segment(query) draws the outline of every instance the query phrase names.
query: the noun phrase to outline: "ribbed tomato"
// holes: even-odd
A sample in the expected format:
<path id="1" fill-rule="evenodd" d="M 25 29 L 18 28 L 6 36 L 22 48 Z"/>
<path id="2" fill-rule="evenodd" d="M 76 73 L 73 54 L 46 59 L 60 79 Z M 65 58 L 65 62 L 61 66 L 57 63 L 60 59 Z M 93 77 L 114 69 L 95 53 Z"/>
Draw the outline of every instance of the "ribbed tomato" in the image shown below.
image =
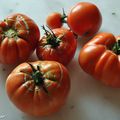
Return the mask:
<path id="1" fill-rule="evenodd" d="M 10 99 L 15 105 L 18 108 L 22 111 L 28 114 L 36 116 L 44 116 L 49 115 L 59 110 L 64 104 L 67 98 L 70 88 L 70 80 L 68 72 L 66 68 L 61 64 L 57 62 L 51 61 L 37 61 L 35 62 L 29 63 L 25 63 L 21 64 L 14 69 L 8 77 L 6 83 L 6 89 L 8 96 Z"/>
<path id="2" fill-rule="evenodd" d="M 0 22 L 0 63 L 7 64 L 13 64 L 22 62 L 28 59 L 29 56 L 31 55 L 35 48 L 39 39 L 40 35 L 39 29 L 37 25 L 36 25 L 34 21 L 25 15 L 17 13 L 18 14 L 13 14 L 9 16 L 3 21 Z"/>
<path id="3" fill-rule="evenodd" d="M 57 28 L 50 31 L 46 30 L 45 29 L 44 27 L 45 33 L 45 34 L 40 40 L 37 47 L 36 51 L 37 55 L 40 60 L 52 60 L 57 61 L 65 65 L 69 64 L 69 63 L 72 59 L 74 56 L 76 50 L 77 44 L 77 40 L 75 38 L 74 33 L 69 30 L 65 28 Z"/>
<path id="4" fill-rule="evenodd" d="M 101 81 L 106 85 L 108 85 L 114 87 L 120 87 L 120 36 L 116 37 L 114 37 L 114 35 L 110 33 L 101 33 L 97 35 L 84 46 L 81 50 L 79 56 L 79 61 L 80 65 L 83 70 L 91 75 L 96 79 L 100 80 Z"/>

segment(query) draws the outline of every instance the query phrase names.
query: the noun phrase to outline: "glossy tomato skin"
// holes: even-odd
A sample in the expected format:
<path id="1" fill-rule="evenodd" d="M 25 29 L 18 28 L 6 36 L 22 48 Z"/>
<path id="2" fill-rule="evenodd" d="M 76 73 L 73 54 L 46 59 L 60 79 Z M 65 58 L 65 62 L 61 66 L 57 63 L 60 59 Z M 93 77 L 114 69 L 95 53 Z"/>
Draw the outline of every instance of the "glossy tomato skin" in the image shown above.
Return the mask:
<path id="1" fill-rule="evenodd" d="M 51 29 L 60 28 L 62 25 L 62 15 L 59 13 L 55 12 L 51 14 L 46 18 L 46 23 Z"/>
<path id="2" fill-rule="evenodd" d="M 52 60 L 57 61 L 65 65 L 68 65 L 74 56 L 76 50 L 77 44 L 77 40 L 75 38 L 74 34 L 69 30 L 65 28 L 56 28 L 58 29 L 53 29 L 54 34 L 58 37 L 63 36 L 61 39 L 60 45 L 56 47 L 55 48 L 50 45 L 44 45 L 46 42 L 46 36 L 43 36 L 40 40 L 38 46 L 36 50 L 37 55 L 40 60 Z"/>
<path id="3" fill-rule="evenodd" d="M 99 29 L 101 25 L 102 21 L 102 17 L 100 12 L 96 5 L 92 4 L 94 3 L 85 2 L 81 2 L 77 4 L 76 4 L 70 11 L 67 18 L 67 22 L 69 26 L 73 32 L 80 36 L 90 37 L 94 35 Z"/>
<path id="4" fill-rule="evenodd" d="M 53 114 L 53 113 L 58 111 L 64 104 L 67 98 L 70 88 L 70 80 L 68 72 L 66 68 L 61 64 L 57 62 L 51 61 L 38 61 L 30 63 L 35 67 L 33 68 L 37 68 L 37 66 L 40 66 L 40 70 L 42 73 L 44 78 L 44 84 L 47 90 L 48 90 L 48 94 L 42 87 L 42 85 L 36 85 L 34 79 L 31 78 L 32 69 L 31 68 L 28 63 L 25 63 L 21 64 L 13 70 L 11 74 L 8 77 L 6 83 L 6 89 L 8 96 L 10 99 L 14 104 L 14 105 L 22 111 L 30 115 L 37 116 L 45 116 Z"/>
<path id="5" fill-rule="evenodd" d="M 35 49 L 40 36 L 40 32 L 38 27 L 32 19 L 25 15 L 18 13 L 17 13 L 9 16 L 3 21 L 0 22 L 0 62 L 4 64 L 13 64 L 22 62 L 27 60 L 28 58 L 32 53 Z"/>
<path id="6" fill-rule="evenodd" d="M 115 43 L 120 37 L 116 37 L 116 39 L 113 34 L 109 33 L 100 33 L 97 35 L 82 48 L 79 55 L 79 63 L 81 67 L 83 70 L 91 75 L 96 79 L 101 81 L 106 85 L 114 87 L 120 87 L 120 73 L 119 75 L 120 69 L 120 55 L 115 54 L 111 49 L 112 47 Z"/>

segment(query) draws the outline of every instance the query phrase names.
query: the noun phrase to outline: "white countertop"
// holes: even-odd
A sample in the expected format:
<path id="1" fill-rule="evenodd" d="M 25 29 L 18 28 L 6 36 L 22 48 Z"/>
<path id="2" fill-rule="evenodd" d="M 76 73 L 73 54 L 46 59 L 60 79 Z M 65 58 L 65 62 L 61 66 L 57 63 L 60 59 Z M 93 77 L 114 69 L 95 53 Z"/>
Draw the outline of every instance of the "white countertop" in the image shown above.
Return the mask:
<path id="1" fill-rule="evenodd" d="M 51 116 L 42 118 L 37 118 L 25 115 L 26 114 L 22 113 L 17 109 L 13 105 L 8 99 L 8 98 L 5 91 L 5 81 L 7 76 L 14 67 L 15 66 L 0 65 L 0 120 L 120 120 L 120 89 L 115 89 L 107 87 L 103 85 L 99 82 L 95 80 L 88 75 L 84 72 L 82 70 L 79 66 L 78 61 L 78 55 L 80 48 L 80 46 L 84 43 L 81 41 L 79 42 L 78 43 L 78 49 L 77 49 L 75 57 L 69 65 L 68 68 L 70 72 L 71 80 L 71 89 L 69 97 L 65 106 L 57 113 Z M 23 13 L 29 16 L 34 19 L 34 20 L 39 26 L 41 30 L 41 25 L 45 24 L 45 20 L 47 15 L 55 11 L 61 11 L 62 13 L 62 8 L 64 8 L 66 12 L 67 11 L 75 4 L 81 0 L 0 0 L 0 18 L 1 20 L 11 13 L 18 12 Z M 120 1 L 118 0 L 89 0 L 89 2 L 92 2 L 96 4 L 99 8 L 102 14 L 103 18 L 103 23 L 101 28 L 100 31 L 112 32 L 113 34 L 118 35 L 120 34 Z M 115 12 L 116 14 L 114 15 L 111 13 Z M 42 33 L 41 31 L 41 35 L 42 37 Z M 35 56 L 34 54 L 33 57 Z"/>

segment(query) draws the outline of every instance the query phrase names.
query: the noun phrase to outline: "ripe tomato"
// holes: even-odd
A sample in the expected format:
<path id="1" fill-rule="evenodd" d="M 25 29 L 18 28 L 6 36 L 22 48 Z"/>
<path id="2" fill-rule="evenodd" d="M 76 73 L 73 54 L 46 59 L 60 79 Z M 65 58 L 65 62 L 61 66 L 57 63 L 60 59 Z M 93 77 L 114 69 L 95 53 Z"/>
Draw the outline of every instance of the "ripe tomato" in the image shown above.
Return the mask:
<path id="1" fill-rule="evenodd" d="M 59 13 L 55 12 L 51 14 L 46 18 L 46 23 L 51 29 L 60 28 L 62 25 L 62 20 L 61 22 L 62 15 Z"/>
<path id="2" fill-rule="evenodd" d="M 57 111 L 62 107 L 65 102 L 69 92 L 70 86 L 70 80 L 67 69 L 61 64 L 57 62 L 51 61 L 35 61 L 37 62 L 28 63 L 30 64 L 26 63 L 21 64 L 13 70 L 11 74 L 8 77 L 6 83 L 6 90 L 8 95 L 10 99 L 15 105 L 17 107 L 22 111 L 28 114 L 36 116 L 44 116 L 49 115 Z"/>
<path id="3" fill-rule="evenodd" d="M 120 87 L 120 36 L 115 38 L 113 34 L 109 33 L 101 33 L 97 35 L 82 48 L 79 55 L 79 63 L 82 69 L 86 72 L 90 74 L 96 79 L 100 80 L 101 81 L 106 85 L 108 85 L 114 87 Z"/>
<path id="4" fill-rule="evenodd" d="M 77 44 L 77 42 L 75 38 L 73 33 L 70 30 L 63 28 L 52 29 L 54 30 L 50 32 L 45 30 L 45 27 L 44 29 L 46 33 L 45 34 L 40 40 L 38 44 L 38 46 L 36 50 L 37 55 L 40 60 L 52 60 L 57 61 L 65 65 L 67 65 L 71 60 L 74 56 L 76 50 Z"/>
<path id="5" fill-rule="evenodd" d="M 34 50 L 36 46 L 40 36 L 39 28 L 38 27 L 34 22 L 34 21 L 25 15 L 21 14 L 13 14 L 9 16 L 5 19 L 6 20 L 0 22 L 0 62 L 4 64 L 13 64 L 21 62 L 27 60 L 28 58 Z"/>
<path id="6" fill-rule="evenodd" d="M 69 26 L 73 32 L 80 36 L 84 36 L 89 37 L 95 34 L 99 29 L 101 25 L 102 21 L 102 19 L 101 14 L 99 10 L 96 6 L 96 5 L 93 4 L 88 2 L 80 2 L 71 9 L 69 15 L 68 13 L 67 22 Z"/>
<path id="7" fill-rule="evenodd" d="M 52 29 L 58 28 L 62 27 L 63 23 L 66 23 L 66 19 L 67 17 L 63 8 L 63 14 L 56 12 L 51 13 L 46 19 L 47 26 L 48 26 Z"/>

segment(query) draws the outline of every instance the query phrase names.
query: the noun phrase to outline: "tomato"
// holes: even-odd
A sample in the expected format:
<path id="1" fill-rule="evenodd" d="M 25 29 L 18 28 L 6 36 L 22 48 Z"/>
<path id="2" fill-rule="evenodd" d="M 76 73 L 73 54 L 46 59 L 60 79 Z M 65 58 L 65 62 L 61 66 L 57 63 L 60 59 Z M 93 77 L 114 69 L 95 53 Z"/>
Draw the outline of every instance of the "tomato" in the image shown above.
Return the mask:
<path id="1" fill-rule="evenodd" d="M 7 64 L 13 64 L 17 63 L 22 62 L 28 59 L 28 58 L 32 53 L 35 49 L 40 36 L 39 28 L 38 27 L 33 20 L 26 16 L 26 15 L 21 14 L 17 13 L 19 14 L 13 14 L 9 16 L 3 21 L 0 22 L 0 63 Z"/>
<path id="2" fill-rule="evenodd" d="M 53 29 L 53 31 L 49 32 L 51 31 L 46 31 L 44 27 L 45 33 L 45 34 L 40 40 L 37 47 L 36 51 L 37 55 L 40 60 L 52 60 L 57 61 L 65 65 L 69 64 L 69 63 L 72 59 L 74 56 L 76 50 L 77 44 L 77 42 L 75 38 L 73 33 L 69 30 L 65 28 L 59 28 Z"/>
<path id="3" fill-rule="evenodd" d="M 114 87 L 120 87 L 120 35 L 119 37 L 115 37 L 113 34 L 109 33 L 100 33 L 97 35 L 91 40 L 86 44 L 85 45 L 81 50 L 79 56 L 79 63 L 81 67 L 83 70 L 91 75 L 96 79 L 100 81 L 106 85 L 108 85 Z"/>
<path id="4" fill-rule="evenodd" d="M 58 111 L 64 104 L 67 98 L 70 88 L 70 80 L 68 72 L 66 68 L 61 64 L 57 62 L 51 61 L 34 61 L 36 62 L 27 63 L 23 63 L 16 67 L 11 73 L 8 77 L 6 83 L 6 89 L 8 96 L 15 106 L 27 114 L 35 116 L 46 116 Z"/>
<path id="5" fill-rule="evenodd" d="M 46 23 L 51 29 L 60 28 L 62 25 L 62 20 L 61 22 L 62 15 L 59 13 L 55 12 L 51 14 L 46 18 Z"/>
<path id="6" fill-rule="evenodd" d="M 96 5 L 93 4 L 88 2 L 80 2 L 74 6 L 70 11 L 68 15 L 67 20 L 68 25 L 74 33 L 80 36 L 82 36 L 89 37 L 94 35 L 99 29 L 101 25 L 102 21 L 102 17 L 100 12 Z"/>
<path id="7" fill-rule="evenodd" d="M 51 28 L 52 29 L 58 28 L 62 27 L 63 23 L 66 23 L 67 14 L 66 16 L 65 12 L 63 8 L 63 13 L 62 14 L 57 12 L 54 12 L 47 16 L 46 21 L 47 26 Z"/>

